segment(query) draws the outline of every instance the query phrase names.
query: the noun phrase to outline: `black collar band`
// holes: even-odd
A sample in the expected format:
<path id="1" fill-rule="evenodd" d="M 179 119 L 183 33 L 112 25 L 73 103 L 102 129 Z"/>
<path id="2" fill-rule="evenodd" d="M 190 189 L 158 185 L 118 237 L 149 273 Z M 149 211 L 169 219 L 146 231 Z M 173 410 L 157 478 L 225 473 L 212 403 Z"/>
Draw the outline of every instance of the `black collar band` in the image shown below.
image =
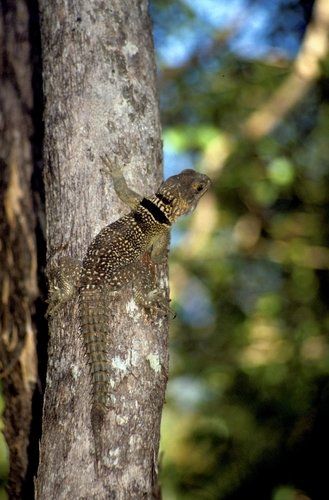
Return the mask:
<path id="1" fill-rule="evenodd" d="M 140 204 L 143 207 L 149 211 L 150 213 L 158 223 L 162 224 L 171 225 L 170 221 L 169 220 L 159 207 L 153 203 L 153 202 L 146 198 L 143 198 L 143 199 Z"/>

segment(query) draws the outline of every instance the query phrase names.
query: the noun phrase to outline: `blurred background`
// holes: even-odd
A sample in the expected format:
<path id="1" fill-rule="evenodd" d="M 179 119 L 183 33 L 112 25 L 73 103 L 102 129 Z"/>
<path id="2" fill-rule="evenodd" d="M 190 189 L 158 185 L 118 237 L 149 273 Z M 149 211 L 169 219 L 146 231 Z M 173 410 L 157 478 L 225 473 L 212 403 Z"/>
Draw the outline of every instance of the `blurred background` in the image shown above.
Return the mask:
<path id="1" fill-rule="evenodd" d="M 170 375 L 162 422 L 161 480 L 164 500 L 326 500 L 329 496 L 327 480 L 329 435 L 329 119 L 329 0 L 151 0 L 150 7 L 153 22 L 163 129 L 165 178 L 189 167 L 205 173 L 213 180 L 211 189 L 201 201 L 195 213 L 180 221 L 173 230 L 170 270 L 172 306 L 179 316 L 171 322 L 170 345 Z M 8 476 L 8 451 L 0 422 L 0 500 L 9 498 L 3 488 Z M 37 3 L 29 1 L 32 56 L 38 66 L 38 22 Z M 19 37 L 7 37 L 6 50 L 23 46 L 21 3 L 9 3 L 19 14 L 13 25 Z M 42 152 L 36 148 L 34 152 L 34 196 L 40 196 Z M 42 115 L 41 75 L 34 82 L 35 120 Z M 39 437 L 41 422 L 36 417 L 31 433 Z M 31 492 L 34 462 L 29 467 L 30 490 L 25 488 L 25 498 Z M 36 130 L 35 144 L 41 144 L 42 129 Z M 23 100 L 20 104 L 27 114 L 31 106 Z M 30 120 L 26 128 L 26 138 L 32 136 Z M 0 416 L 5 409 L 0 396 Z M 30 449 L 30 456 L 37 456 L 37 450 Z M 45 249 L 37 250 L 45 259 Z"/>
<path id="2" fill-rule="evenodd" d="M 193 214 L 179 223 L 173 234 L 170 272 L 171 294 L 178 317 L 171 324 L 171 369 L 162 426 L 162 483 L 164 500 L 239 500 L 245 498 L 264 500 L 322 500 L 329 497 L 327 484 L 329 433 L 329 351 L 328 347 L 329 317 L 328 276 L 329 260 L 329 57 L 328 52 L 329 0 L 174 0 L 152 0 L 151 5 L 158 70 L 164 141 L 165 178 L 186 168 L 194 168 L 209 175 L 213 181 L 212 187 Z"/>

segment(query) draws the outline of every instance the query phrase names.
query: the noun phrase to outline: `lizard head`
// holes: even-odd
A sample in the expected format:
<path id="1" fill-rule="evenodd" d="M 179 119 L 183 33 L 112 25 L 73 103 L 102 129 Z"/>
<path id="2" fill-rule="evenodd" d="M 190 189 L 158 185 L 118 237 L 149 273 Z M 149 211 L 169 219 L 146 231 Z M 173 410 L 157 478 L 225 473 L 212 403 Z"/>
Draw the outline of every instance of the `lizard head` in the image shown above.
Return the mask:
<path id="1" fill-rule="evenodd" d="M 160 187 L 157 193 L 158 198 L 162 201 L 161 208 L 171 222 L 175 222 L 178 217 L 188 214 L 194 210 L 202 196 L 206 193 L 210 186 L 211 182 L 208 176 L 199 173 L 191 169 L 185 169 L 180 174 L 169 177 Z"/>

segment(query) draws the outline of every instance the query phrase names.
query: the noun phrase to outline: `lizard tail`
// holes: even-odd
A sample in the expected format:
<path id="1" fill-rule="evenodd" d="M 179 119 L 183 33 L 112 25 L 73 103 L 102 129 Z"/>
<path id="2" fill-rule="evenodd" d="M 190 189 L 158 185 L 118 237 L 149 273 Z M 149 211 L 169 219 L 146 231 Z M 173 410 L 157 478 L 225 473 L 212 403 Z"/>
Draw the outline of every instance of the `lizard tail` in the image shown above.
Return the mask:
<path id="1" fill-rule="evenodd" d="M 101 446 L 101 431 L 104 418 L 109 406 L 110 400 L 110 368 L 109 355 L 107 343 L 109 337 L 108 314 L 108 303 L 106 292 L 98 287 L 93 287 L 93 284 L 85 287 L 81 287 L 79 297 L 79 304 L 80 324 L 89 365 L 91 377 L 91 389 L 92 403 L 91 418 L 92 428 L 95 444 L 97 467 L 100 468 Z"/>
<path id="2" fill-rule="evenodd" d="M 92 429 L 95 447 L 95 467 L 96 475 L 98 476 L 101 469 L 102 458 L 103 454 L 103 450 L 101 432 L 105 413 L 103 405 L 97 404 L 93 404 L 91 411 L 91 419 Z"/>

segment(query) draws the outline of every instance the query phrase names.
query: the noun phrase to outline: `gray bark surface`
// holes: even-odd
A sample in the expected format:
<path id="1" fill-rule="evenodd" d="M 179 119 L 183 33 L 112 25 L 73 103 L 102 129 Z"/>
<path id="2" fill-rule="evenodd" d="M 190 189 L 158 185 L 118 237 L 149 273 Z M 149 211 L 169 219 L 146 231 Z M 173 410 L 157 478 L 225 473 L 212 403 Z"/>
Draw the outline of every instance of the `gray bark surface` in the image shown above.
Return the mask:
<path id="1" fill-rule="evenodd" d="M 40 0 L 45 106 L 45 179 L 48 237 L 48 259 L 56 259 L 66 255 L 82 259 L 90 242 L 100 229 L 128 211 L 117 198 L 110 180 L 101 173 L 100 154 L 116 155 L 125 165 L 125 175 L 131 187 L 145 196 L 153 193 L 162 181 L 162 149 L 152 32 L 147 1 L 83 1 L 65 2 Z M 110 345 L 116 406 L 109 410 L 102 434 L 103 446 L 108 450 L 105 464 L 97 475 L 90 417 L 90 378 L 82 340 L 78 326 L 77 297 L 51 318 L 48 354 L 47 385 L 45 395 L 39 471 L 36 481 L 36 496 L 37 500 L 90 498 L 105 499 L 151 499 L 160 497 L 157 481 L 157 469 L 161 414 L 168 372 L 168 318 L 159 313 L 148 313 L 135 305 L 130 285 L 111 300 Z M 155 276 L 163 288 L 168 285 L 165 265 Z"/>

